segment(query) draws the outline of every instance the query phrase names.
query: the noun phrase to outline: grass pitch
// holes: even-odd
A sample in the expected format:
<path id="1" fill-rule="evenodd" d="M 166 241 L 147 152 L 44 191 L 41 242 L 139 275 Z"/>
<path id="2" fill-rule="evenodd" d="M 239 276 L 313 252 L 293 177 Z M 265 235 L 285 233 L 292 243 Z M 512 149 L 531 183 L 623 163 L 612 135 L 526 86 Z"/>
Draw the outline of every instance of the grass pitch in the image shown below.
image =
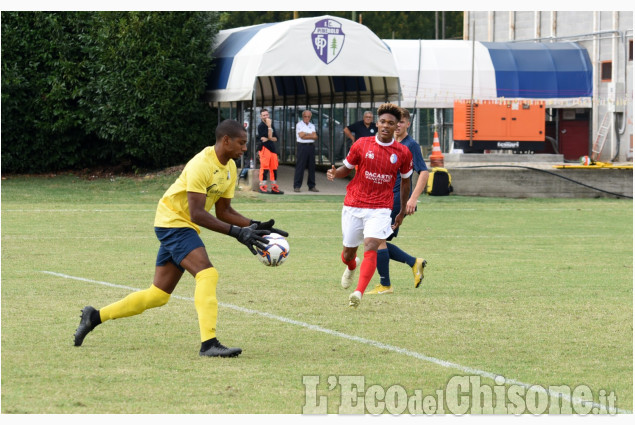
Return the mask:
<path id="1" fill-rule="evenodd" d="M 346 402 L 342 381 L 347 376 L 363 377 L 362 399 L 375 384 L 385 390 L 396 384 L 410 395 L 418 391 L 428 397 L 444 391 L 452 377 L 472 375 L 479 371 L 503 376 L 509 381 L 543 386 L 589 386 L 596 403 L 603 404 L 602 394 L 614 393 L 618 409 L 633 411 L 633 201 L 602 199 L 507 199 L 422 196 L 418 212 L 406 219 L 396 243 L 405 251 L 428 260 L 423 286 L 415 291 L 409 267 L 391 261 L 394 295 L 364 297 L 357 311 L 347 308 L 348 291 L 338 284 L 342 273 L 340 216 L 342 196 L 271 196 L 239 193 L 232 206 L 249 218 L 273 219 L 290 234 L 291 254 L 280 268 L 264 268 L 244 247 L 231 238 L 205 230 L 201 234 L 220 277 L 218 335 L 223 344 L 243 347 L 243 355 L 234 359 L 203 359 L 198 357 L 199 333 L 193 301 L 194 279 L 186 274 L 167 305 L 133 317 L 104 323 L 88 335 L 81 348 L 71 344 L 81 307 L 89 304 L 99 308 L 151 284 L 158 244 L 152 226 L 156 202 L 176 176 L 83 180 L 69 174 L 49 178 L 10 177 L 2 182 L 2 413 L 302 413 L 308 397 L 303 378 L 318 376 L 313 395 L 324 398 L 329 413 L 337 413 Z M 482 384 L 494 386 L 492 378 L 482 377 Z M 379 281 L 376 274 L 368 289 Z"/>

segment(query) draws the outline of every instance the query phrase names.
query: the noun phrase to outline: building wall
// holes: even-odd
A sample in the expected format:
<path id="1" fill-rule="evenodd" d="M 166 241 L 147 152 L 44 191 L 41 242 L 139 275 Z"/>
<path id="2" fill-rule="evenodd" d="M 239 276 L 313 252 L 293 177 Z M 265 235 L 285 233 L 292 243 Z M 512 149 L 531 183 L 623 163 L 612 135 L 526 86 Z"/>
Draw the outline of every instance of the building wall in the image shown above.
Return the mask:
<path id="1" fill-rule="evenodd" d="M 608 112 L 611 124 L 604 147 L 599 157 L 600 161 L 632 161 L 633 157 L 632 145 L 633 131 L 633 87 L 632 60 L 628 59 L 629 44 L 633 39 L 633 13 L 628 11 L 467 11 L 464 14 L 464 39 L 471 40 L 473 35 L 477 41 L 505 42 L 512 41 L 573 41 L 586 48 L 593 66 L 594 76 L 593 84 L 594 92 L 589 143 L 590 154 L 602 120 Z M 611 81 L 602 81 L 600 72 L 603 61 L 612 61 Z"/>

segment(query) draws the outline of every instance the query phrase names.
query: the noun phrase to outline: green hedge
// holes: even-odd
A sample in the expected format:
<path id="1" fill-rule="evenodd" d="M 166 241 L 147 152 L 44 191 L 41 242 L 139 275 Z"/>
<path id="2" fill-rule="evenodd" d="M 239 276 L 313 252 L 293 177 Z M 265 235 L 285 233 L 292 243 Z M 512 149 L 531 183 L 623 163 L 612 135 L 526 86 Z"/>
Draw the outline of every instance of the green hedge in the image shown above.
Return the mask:
<path id="1" fill-rule="evenodd" d="M 211 69 L 211 46 L 217 30 L 217 14 L 212 12 L 2 12 L 2 172 L 39 172 L 107 165 L 125 164 L 133 167 L 156 168 L 184 162 L 203 147 L 212 143 L 216 117 L 202 100 L 206 77 Z"/>

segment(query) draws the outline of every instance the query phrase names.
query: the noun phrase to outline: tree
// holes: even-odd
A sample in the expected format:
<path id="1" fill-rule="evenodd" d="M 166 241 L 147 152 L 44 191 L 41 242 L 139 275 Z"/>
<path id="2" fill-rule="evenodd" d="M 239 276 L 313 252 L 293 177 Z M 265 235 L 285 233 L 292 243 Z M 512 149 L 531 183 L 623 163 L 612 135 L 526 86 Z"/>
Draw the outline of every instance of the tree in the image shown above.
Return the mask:
<path id="1" fill-rule="evenodd" d="M 2 12 L 2 172 L 34 172 L 93 166 L 99 164 L 120 164 L 124 162 L 133 167 L 158 167 L 180 163 L 214 140 L 215 117 L 202 99 L 208 74 L 211 70 L 211 49 L 217 29 L 217 13 L 208 12 Z"/>
<path id="2" fill-rule="evenodd" d="M 104 139 L 118 145 L 119 158 L 144 166 L 165 166 L 191 157 L 193 152 L 212 143 L 215 118 L 206 104 L 202 102 L 207 76 L 211 69 L 211 50 L 216 28 L 215 13 L 195 12 L 101 12 L 96 17 L 98 30 L 94 36 L 94 45 L 91 49 L 92 71 L 96 77 L 89 86 L 90 96 L 85 100 L 92 104 L 93 117 L 90 129 Z"/>
<path id="3" fill-rule="evenodd" d="M 382 12 L 372 11 L 370 12 L 357 12 L 355 18 L 356 22 L 361 18 L 362 23 L 375 33 L 379 38 L 386 39 L 394 38 L 399 39 L 435 39 L 435 11 L 389 12 Z M 226 29 L 259 24 L 278 22 L 293 19 L 293 12 L 236 11 L 238 12 L 222 12 L 220 20 L 221 29 Z M 445 11 L 445 18 L 446 25 L 445 34 L 447 39 L 461 39 L 463 28 L 463 11 Z M 306 11 L 297 12 L 300 18 L 327 15 L 349 19 L 353 18 L 353 12 L 347 11 L 318 12 Z"/>
<path id="4" fill-rule="evenodd" d="M 382 39 L 435 39 L 435 11 L 425 11 L 423 12 L 360 12 L 363 24 L 369 27 Z M 463 28 L 462 20 L 463 13 L 449 11 L 445 13 L 445 29 L 446 39 L 456 38 L 461 39 Z M 441 26 L 441 14 L 439 11 L 439 26 Z M 441 38 L 441 28 L 439 31 L 439 38 Z"/>
<path id="5" fill-rule="evenodd" d="M 70 166 L 89 159 L 88 147 L 94 138 L 84 128 L 89 113 L 79 104 L 89 77 L 81 42 L 90 28 L 91 16 L 85 13 L 2 12 L 2 170 L 17 171 L 30 171 L 47 170 Z"/>

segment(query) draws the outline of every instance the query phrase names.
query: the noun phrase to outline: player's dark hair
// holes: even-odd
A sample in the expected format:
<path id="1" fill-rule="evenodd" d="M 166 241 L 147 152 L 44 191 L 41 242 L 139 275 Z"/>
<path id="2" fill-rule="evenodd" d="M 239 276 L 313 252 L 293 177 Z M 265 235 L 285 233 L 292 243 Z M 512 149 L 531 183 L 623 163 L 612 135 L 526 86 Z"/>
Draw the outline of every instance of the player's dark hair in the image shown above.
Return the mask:
<path id="1" fill-rule="evenodd" d="M 242 136 L 246 131 L 242 124 L 234 120 L 226 119 L 221 122 L 217 127 L 215 133 L 216 140 L 220 140 L 227 134 L 231 139 Z"/>
<path id="2" fill-rule="evenodd" d="M 401 108 L 402 117 L 400 118 L 405 119 L 410 122 L 411 120 L 411 116 L 409 110 L 405 108 Z"/>
<path id="3" fill-rule="evenodd" d="M 386 103 L 381 105 L 378 109 L 377 113 L 377 117 L 381 117 L 380 116 L 387 113 L 392 115 L 398 120 L 396 121 L 400 121 L 402 116 L 401 109 L 400 107 L 394 104 L 390 103 Z"/>

